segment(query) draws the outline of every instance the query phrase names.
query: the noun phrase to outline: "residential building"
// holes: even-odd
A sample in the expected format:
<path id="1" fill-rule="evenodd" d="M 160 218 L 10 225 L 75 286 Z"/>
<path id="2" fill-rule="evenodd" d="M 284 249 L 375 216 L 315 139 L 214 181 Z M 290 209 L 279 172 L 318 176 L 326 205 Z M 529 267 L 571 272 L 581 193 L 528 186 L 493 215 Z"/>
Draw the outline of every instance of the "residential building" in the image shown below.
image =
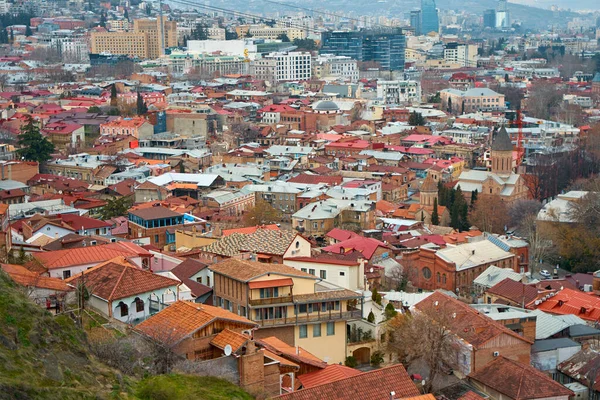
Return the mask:
<path id="1" fill-rule="evenodd" d="M 322 46 L 320 52 L 322 54 L 330 54 L 349 57 L 358 61 L 374 61 L 380 63 L 382 70 L 403 70 L 404 66 L 405 46 L 406 48 L 405 37 L 401 30 L 393 28 L 383 28 L 379 30 L 363 31 L 331 31 L 323 32 L 322 37 Z"/>
<path id="2" fill-rule="evenodd" d="M 169 271 L 174 275 L 186 286 L 190 289 L 195 302 L 198 303 L 212 304 L 213 295 L 212 290 L 212 284 L 213 280 L 212 271 L 208 270 L 208 265 L 196 259 L 190 258 L 186 258 L 185 260 Z"/>
<path id="3" fill-rule="evenodd" d="M 107 136 L 132 136 L 138 139 L 150 139 L 154 134 L 154 127 L 150 122 L 143 117 L 134 117 L 132 118 L 122 118 L 101 124 L 100 127 L 100 135 Z"/>
<path id="4" fill-rule="evenodd" d="M 486 28 L 495 28 L 496 24 L 496 10 L 494 9 L 488 9 L 484 11 L 483 16 L 483 27 Z"/>
<path id="5" fill-rule="evenodd" d="M 439 31 L 439 20 L 438 11 L 435 0 L 421 0 L 421 33 L 426 34 L 433 32 L 438 33 Z"/>
<path id="6" fill-rule="evenodd" d="M 437 291 L 415 305 L 416 312 L 423 313 L 426 317 L 444 325 L 455 338 L 456 350 L 456 362 L 454 368 L 462 374 L 467 375 L 475 373 L 486 368 L 488 364 L 501 356 L 526 364 L 530 363 L 531 346 L 533 341 L 523 337 L 459 300 Z"/>
<path id="7" fill-rule="evenodd" d="M 160 19 L 138 19 L 133 21 L 133 32 L 92 32 L 90 35 L 91 53 L 95 54 L 106 53 L 114 55 L 127 55 L 137 57 L 144 59 L 153 59 L 158 57 L 164 53 L 161 47 L 161 23 Z M 167 20 L 167 17 L 163 17 L 164 44 L 165 48 L 177 47 L 177 22 Z"/>
<path id="8" fill-rule="evenodd" d="M 365 290 L 365 270 L 366 260 L 361 258 L 355 259 L 340 257 L 334 254 L 322 254 L 318 256 L 291 257 L 284 259 L 284 264 L 304 272 L 307 272 L 335 285 L 341 287 L 351 290 Z"/>
<path id="9" fill-rule="evenodd" d="M 251 36 L 255 38 L 275 40 L 280 38 L 281 35 L 286 35 L 292 43 L 296 39 L 306 39 L 306 31 L 300 28 L 290 28 L 278 26 L 272 27 L 264 25 L 251 25 L 249 26 L 240 26 L 236 27 L 236 31 L 240 31 L 237 33 L 240 37 L 244 36 L 243 31 L 248 32 Z"/>
<path id="10" fill-rule="evenodd" d="M 218 55 L 191 53 L 192 52 L 185 53 L 174 51 L 168 57 L 168 68 L 171 73 L 176 74 L 198 73 L 207 76 L 212 76 L 217 72 L 222 75 L 231 74 L 242 74 L 247 72 L 247 63 L 245 58 L 240 55 Z"/>
<path id="11" fill-rule="evenodd" d="M 377 98 L 382 99 L 385 104 L 397 104 L 416 103 L 420 103 L 422 94 L 420 82 L 416 81 L 389 81 L 377 80 Z"/>
<path id="12" fill-rule="evenodd" d="M 255 338 L 262 338 L 274 335 L 282 341 L 291 346 L 300 346 L 327 362 L 336 363 L 343 362 L 346 357 L 346 321 L 361 317 L 361 311 L 352 307 L 352 302 L 363 298 L 359 294 L 324 282 L 315 276 L 281 264 L 271 264 L 232 259 L 209 266 L 214 275 L 214 304 L 258 323 L 261 327 L 255 334 Z"/>
<path id="13" fill-rule="evenodd" d="M 582 344 L 566 337 L 564 338 L 557 338 L 542 340 L 537 340 L 532 347 L 532 357 L 531 364 L 538 370 L 556 376 L 558 365 L 567 360 L 579 352 L 582 348 Z"/>
<path id="14" fill-rule="evenodd" d="M 310 203 L 292 215 L 292 227 L 298 231 L 305 235 L 317 237 L 322 236 L 336 227 L 343 227 L 347 224 L 362 229 L 374 229 L 375 225 L 375 201 L 354 200 L 327 199 L 314 203 Z"/>
<path id="15" fill-rule="evenodd" d="M 463 67 L 477 67 L 477 60 L 478 50 L 476 45 L 452 42 L 445 45 L 444 52 L 444 59 L 451 63 L 455 63 L 459 64 Z"/>
<path id="16" fill-rule="evenodd" d="M 495 399 L 518 400 L 540 400 L 544 399 L 569 400 L 575 393 L 554 380 L 544 373 L 526 363 L 519 362 L 499 354 L 490 364 L 468 375 L 468 381 L 478 389 Z"/>
<path id="17" fill-rule="evenodd" d="M 175 230 L 181 228 L 191 222 L 185 222 L 186 216 L 187 215 L 172 211 L 168 208 L 159 205 L 128 210 L 128 237 L 134 240 L 139 240 L 145 238 L 148 243 L 160 249 L 170 246 L 174 247 L 175 239 Z"/>
<path id="18" fill-rule="evenodd" d="M 273 85 L 279 82 L 288 81 L 309 80 L 312 75 L 312 57 L 310 53 L 306 52 L 282 52 L 280 53 L 272 53 L 265 55 L 262 59 L 258 59 L 251 62 L 250 67 L 250 74 L 256 77 L 256 79 L 268 81 Z"/>
<path id="19" fill-rule="evenodd" d="M 441 108 L 451 113 L 458 113 L 462 114 L 469 113 L 473 113 L 485 111 L 503 111 L 506 109 L 505 96 L 487 88 L 474 88 L 464 91 L 453 89 L 445 89 L 439 92 L 442 102 Z"/>
<path id="20" fill-rule="evenodd" d="M 141 269 L 136 265 L 122 258 L 116 258 L 79 272 L 70 278 L 66 279 L 66 283 L 74 287 L 84 284 L 89 292 L 88 304 L 93 308 L 108 317 L 130 324 L 137 324 L 179 299 L 179 291 L 180 281 L 161 276 Z"/>
<path id="21" fill-rule="evenodd" d="M 321 54 L 314 59 L 313 68 L 313 74 L 316 79 L 331 77 L 341 78 L 353 82 L 357 82 L 359 79 L 358 61 L 346 56 L 337 56 L 330 54 Z"/>
<path id="22" fill-rule="evenodd" d="M 574 315 L 586 321 L 593 323 L 600 321 L 600 298 L 591 293 L 583 292 L 571 289 L 564 289 L 557 292 L 555 295 L 542 298 L 539 303 L 534 305 L 536 309 L 552 314 L 561 315 Z"/>
<path id="23" fill-rule="evenodd" d="M 224 332 L 231 332 L 240 334 L 244 331 L 257 329 L 258 324 L 234 313 L 218 307 L 184 301 L 177 301 L 165 309 L 153 315 L 135 327 L 136 331 L 159 342 L 168 345 L 176 354 L 181 355 L 190 360 L 198 361 L 212 359 L 223 355 L 223 350 L 210 345 L 216 338 Z M 231 341 L 230 345 L 235 347 L 234 351 L 238 350 L 240 346 L 236 346 L 236 341 Z M 235 337 L 230 334 L 231 338 Z"/>
<path id="24" fill-rule="evenodd" d="M 58 123 L 50 123 L 45 125 L 41 131 L 56 148 L 60 150 L 76 149 L 83 146 L 85 142 L 85 133 L 84 126 L 79 124 L 56 122 Z"/>
<path id="25" fill-rule="evenodd" d="M 243 193 L 239 191 L 227 191 L 219 190 L 208 193 L 201 198 L 203 206 L 216 211 L 220 215 L 239 216 L 255 207 L 255 197 L 254 193 Z"/>

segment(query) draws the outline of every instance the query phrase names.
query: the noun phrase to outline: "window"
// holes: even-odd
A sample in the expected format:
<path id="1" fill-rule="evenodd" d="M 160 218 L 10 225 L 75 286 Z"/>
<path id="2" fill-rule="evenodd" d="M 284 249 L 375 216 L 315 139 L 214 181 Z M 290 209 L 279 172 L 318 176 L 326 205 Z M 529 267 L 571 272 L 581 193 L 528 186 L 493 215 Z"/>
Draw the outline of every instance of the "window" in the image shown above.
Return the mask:
<path id="1" fill-rule="evenodd" d="M 203 284 L 202 283 L 202 277 L 198 277 L 197 279 L 197 283 Z"/>
<path id="2" fill-rule="evenodd" d="M 120 302 L 118 306 L 120 309 L 120 315 L 121 317 L 125 317 L 128 316 L 128 307 L 125 303 L 121 302 Z"/>
<path id="3" fill-rule="evenodd" d="M 335 335 L 335 323 L 333 322 L 327 322 L 327 336 L 330 336 Z"/>
<path id="4" fill-rule="evenodd" d="M 317 275 L 315 273 L 315 269 L 309 269 L 309 274 L 313 275 Z"/>
<path id="5" fill-rule="evenodd" d="M 260 289 L 260 298 L 274 298 L 279 297 L 278 290 L 280 288 L 262 288 L 264 289 Z"/>
<path id="6" fill-rule="evenodd" d="M 208 275 L 206 278 L 206 283 L 207 281 L 206 285 L 208 286 L 212 285 L 210 283 L 210 278 Z"/>
<path id="7" fill-rule="evenodd" d="M 299 328 L 299 338 L 307 338 L 307 325 L 300 325 Z"/>
<path id="8" fill-rule="evenodd" d="M 313 337 L 321 337 L 321 324 L 316 324 L 314 325 L 313 326 Z"/>
<path id="9" fill-rule="evenodd" d="M 307 305 L 305 304 L 300 304 L 299 307 L 299 312 L 302 313 L 306 313 L 307 311 Z"/>
<path id="10" fill-rule="evenodd" d="M 307 272 L 307 268 L 301 268 L 302 273 L 303 272 Z"/>
<path id="11" fill-rule="evenodd" d="M 70 270 L 66 270 L 64 271 L 63 272 L 63 279 L 66 279 L 71 277 L 71 272 Z"/>
<path id="12" fill-rule="evenodd" d="M 437 278 L 437 282 L 440 283 L 441 281 L 441 274 L 438 272 L 436 275 Z"/>
<path id="13" fill-rule="evenodd" d="M 155 243 L 158 243 L 159 241 L 159 236 L 157 233 L 154 238 Z"/>
<path id="14" fill-rule="evenodd" d="M 340 271 L 339 274 L 339 276 L 345 276 L 345 272 L 344 271 Z"/>
<path id="15" fill-rule="evenodd" d="M 136 312 L 144 312 L 144 304 L 143 300 L 142 300 L 138 297 L 136 297 L 135 302 L 136 308 Z"/>
<path id="16" fill-rule="evenodd" d="M 320 278 L 322 279 L 326 279 L 326 270 L 320 270 Z"/>
<path id="17" fill-rule="evenodd" d="M 423 277 L 426 279 L 430 279 L 432 275 L 432 274 L 431 270 L 427 267 L 424 267 L 422 271 Z"/>
<path id="18" fill-rule="evenodd" d="M 295 246 L 297 250 L 300 246 L 300 242 L 298 241 L 296 241 Z"/>

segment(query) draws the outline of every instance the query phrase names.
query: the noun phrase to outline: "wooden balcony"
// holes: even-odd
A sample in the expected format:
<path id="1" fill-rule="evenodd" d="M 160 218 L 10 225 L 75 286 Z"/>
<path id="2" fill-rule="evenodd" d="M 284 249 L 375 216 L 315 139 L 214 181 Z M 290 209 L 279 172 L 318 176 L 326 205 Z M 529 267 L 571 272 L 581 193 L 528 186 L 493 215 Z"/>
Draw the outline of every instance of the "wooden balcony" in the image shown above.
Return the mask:
<path id="1" fill-rule="evenodd" d="M 326 312 L 288 316 L 283 318 L 259 320 L 252 320 L 264 327 L 275 327 L 289 325 L 295 325 L 318 322 L 326 322 L 344 320 L 362 319 L 362 314 L 360 310 L 355 310 L 343 312 L 331 310 Z"/>
<path id="2" fill-rule="evenodd" d="M 273 305 L 277 305 L 287 303 L 292 303 L 293 299 L 294 298 L 290 295 L 286 296 L 284 296 L 269 298 L 249 299 L 249 305 L 252 307 L 258 306 Z"/>

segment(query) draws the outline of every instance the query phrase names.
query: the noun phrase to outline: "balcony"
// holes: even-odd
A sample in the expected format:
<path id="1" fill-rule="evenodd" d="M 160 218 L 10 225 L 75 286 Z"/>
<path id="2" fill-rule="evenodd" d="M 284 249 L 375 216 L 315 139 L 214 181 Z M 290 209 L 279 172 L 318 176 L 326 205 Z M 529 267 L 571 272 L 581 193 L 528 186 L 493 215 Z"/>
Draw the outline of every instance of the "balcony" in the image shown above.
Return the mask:
<path id="1" fill-rule="evenodd" d="M 282 318 L 259 320 L 252 320 L 257 323 L 262 327 L 276 327 L 288 325 L 298 325 L 317 322 L 326 322 L 344 320 L 360 319 L 362 315 L 360 310 L 353 310 L 344 312 L 335 311 L 319 313 L 315 313 L 308 315 L 295 315 Z"/>
<path id="2" fill-rule="evenodd" d="M 287 296 L 284 296 L 268 298 L 251 299 L 249 300 L 249 304 L 251 307 L 268 305 L 272 305 L 286 303 L 292 303 L 293 299 L 291 295 Z"/>

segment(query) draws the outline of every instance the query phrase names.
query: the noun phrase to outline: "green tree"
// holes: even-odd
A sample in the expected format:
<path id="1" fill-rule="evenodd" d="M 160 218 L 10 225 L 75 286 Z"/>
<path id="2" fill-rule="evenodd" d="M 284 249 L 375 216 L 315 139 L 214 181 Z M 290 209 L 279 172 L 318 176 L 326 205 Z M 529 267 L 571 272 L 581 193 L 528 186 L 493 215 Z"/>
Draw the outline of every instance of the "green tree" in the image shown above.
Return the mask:
<path id="1" fill-rule="evenodd" d="M 145 11 L 147 16 L 150 16 L 152 13 L 152 7 L 150 3 L 146 3 L 146 6 Z"/>
<path id="2" fill-rule="evenodd" d="M 385 361 L 384 357 L 384 353 L 381 351 L 376 351 L 371 355 L 370 362 L 372 367 L 377 368 Z"/>
<path id="3" fill-rule="evenodd" d="M 432 225 L 439 225 L 440 221 L 439 217 L 438 204 L 438 199 L 436 198 L 434 198 L 433 209 L 432 213 L 431 220 Z"/>
<path id="4" fill-rule="evenodd" d="M 290 42 L 290 39 L 287 34 L 284 33 L 277 35 L 277 39 L 282 41 L 283 42 Z"/>
<path id="5" fill-rule="evenodd" d="M 131 196 L 124 196 L 120 197 L 114 197 L 110 200 L 107 203 L 100 212 L 100 216 L 102 220 L 106 220 L 112 218 L 120 216 L 125 216 L 133 204 L 133 200 Z"/>
<path id="6" fill-rule="evenodd" d="M 380 305 L 381 305 L 382 298 L 381 296 L 378 292 L 376 288 L 374 288 L 372 292 L 372 301 Z"/>
<path id="7" fill-rule="evenodd" d="M 393 318 L 397 315 L 397 310 L 396 312 L 395 308 L 391 302 L 388 302 L 388 303 L 385 308 L 384 312 L 386 317 L 386 320 L 389 320 Z"/>
<path id="8" fill-rule="evenodd" d="M 32 36 L 32 34 L 33 34 L 30 26 L 28 25 L 26 26 L 25 35 L 27 37 Z"/>
<path id="9" fill-rule="evenodd" d="M 124 10 L 124 15 L 123 13 L 124 19 L 129 20 L 129 15 L 128 10 L 126 7 Z"/>
<path id="10" fill-rule="evenodd" d="M 448 113 L 452 113 L 453 112 L 452 103 L 452 98 L 450 97 L 448 98 L 447 107 L 447 111 Z"/>
<path id="11" fill-rule="evenodd" d="M 106 13 L 104 12 L 102 12 L 100 17 L 99 26 L 105 28 L 106 26 L 107 20 Z"/>
<path id="12" fill-rule="evenodd" d="M 190 36 L 192 40 L 207 40 L 209 39 L 208 34 L 208 29 L 206 25 L 201 23 L 198 23 L 192 31 Z"/>
<path id="13" fill-rule="evenodd" d="M 414 111 L 409 115 L 409 119 L 408 121 L 409 125 L 414 126 L 423 126 L 426 122 L 424 117 L 423 117 L 421 113 L 416 113 L 418 112 Z"/>
<path id="14" fill-rule="evenodd" d="M 33 120 L 30 116 L 28 123 L 21 128 L 21 132 L 18 138 L 18 143 L 20 147 L 17 151 L 18 155 L 28 161 L 37 161 L 38 163 L 42 163 L 48 161 L 55 150 L 54 145 L 46 138 L 41 134 L 37 125 L 35 125 Z"/>
<path id="15" fill-rule="evenodd" d="M 375 323 L 375 316 L 373 312 L 374 311 L 370 311 L 367 318 L 367 321 L 371 323 Z"/>
<path id="16" fill-rule="evenodd" d="M 478 197 L 478 193 L 477 189 L 476 189 L 471 192 L 470 208 L 472 209 L 477 201 Z"/>
<path id="17" fill-rule="evenodd" d="M 14 43 L 15 38 L 14 37 L 14 31 L 11 27 L 10 32 L 10 37 L 9 41 L 10 43 Z"/>
<path id="18" fill-rule="evenodd" d="M 450 209 L 450 213 L 451 221 L 450 226 L 460 231 L 464 231 L 469 229 L 470 225 L 468 221 L 468 205 L 465 199 L 462 191 L 459 184 L 456 190 L 454 196 L 454 201 Z"/>
<path id="19" fill-rule="evenodd" d="M 117 105 L 117 91 L 116 86 L 114 83 L 111 85 L 110 102 L 111 107 L 116 107 Z"/>
<path id="20" fill-rule="evenodd" d="M 137 95 L 136 108 L 136 112 L 138 116 L 145 115 L 148 111 L 148 109 L 142 96 L 140 92 L 138 92 Z"/>
<path id="21" fill-rule="evenodd" d="M 294 39 L 292 43 L 301 51 L 313 51 L 317 50 L 317 46 L 315 41 L 312 39 Z"/>
<path id="22" fill-rule="evenodd" d="M 87 113 L 95 113 L 99 114 L 102 113 L 101 109 L 97 106 L 92 106 L 88 108 Z"/>

